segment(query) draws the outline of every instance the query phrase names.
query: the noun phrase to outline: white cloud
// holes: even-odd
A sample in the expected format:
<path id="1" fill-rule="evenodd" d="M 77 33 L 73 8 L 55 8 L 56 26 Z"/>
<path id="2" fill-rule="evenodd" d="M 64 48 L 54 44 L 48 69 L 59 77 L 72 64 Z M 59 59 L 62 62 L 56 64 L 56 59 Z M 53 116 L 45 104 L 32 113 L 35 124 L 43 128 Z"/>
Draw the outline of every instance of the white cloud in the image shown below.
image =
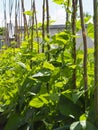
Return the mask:
<path id="1" fill-rule="evenodd" d="M 51 19 L 56 21 L 55 22 L 54 24 L 65 24 L 65 20 L 66 14 L 64 8 L 61 8 L 57 10 L 56 11 L 54 14 L 53 13 Z"/>

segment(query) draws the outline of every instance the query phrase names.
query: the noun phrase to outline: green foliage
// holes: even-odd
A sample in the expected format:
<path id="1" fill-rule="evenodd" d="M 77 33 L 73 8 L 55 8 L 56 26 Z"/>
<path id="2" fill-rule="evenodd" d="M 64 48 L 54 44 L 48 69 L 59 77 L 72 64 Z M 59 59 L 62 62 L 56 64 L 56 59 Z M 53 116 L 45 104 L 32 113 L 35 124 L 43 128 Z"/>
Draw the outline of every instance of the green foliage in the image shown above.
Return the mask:
<path id="1" fill-rule="evenodd" d="M 3 35 L 5 30 L 5 28 L 3 27 L 1 28 L 0 26 L 0 35 Z"/>
<path id="2" fill-rule="evenodd" d="M 30 16 L 34 15 L 32 14 L 34 13 L 30 10 L 26 11 L 23 13 Z"/>
<path id="3" fill-rule="evenodd" d="M 92 124 L 88 121 L 84 121 L 86 120 L 82 121 L 75 122 L 71 125 L 70 130 L 97 130 L 93 124 Z"/>
<path id="4" fill-rule="evenodd" d="M 91 130 L 96 130 L 94 124 L 94 120 L 90 117 L 94 117 L 94 111 L 92 108 L 92 104 L 94 92 L 94 83 L 93 79 L 94 75 L 94 60 L 93 56 L 94 50 L 92 49 L 88 49 L 88 91 L 87 103 L 85 106 L 85 95 L 83 83 L 83 50 L 77 50 L 77 55 L 76 64 L 74 64 L 72 56 L 72 38 L 77 36 L 73 36 L 70 31 L 65 30 L 53 36 L 49 39 L 44 41 L 45 43 L 45 53 L 37 53 L 37 49 L 38 50 L 36 41 L 34 41 L 34 47 L 33 52 L 30 48 L 31 41 L 31 37 L 24 40 L 19 48 L 9 48 L 3 52 L 1 52 L 0 59 L 0 121 L 4 126 L 6 130 L 48 130 L 81 130 L 83 129 L 88 130 L 93 129 Z M 73 90 L 72 88 L 73 84 L 72 78 L 73 70 L 76 69 L 77 81 L 76 80 L 77 88 Z M 93 26 L 90 22 L 87 29 L 89 36 L 92 36 Z M 47 50 L 47 44 L 50 45 L 50 50 Z M 51 55 L 50 56 L 50 60 L 47 59 L 47 54 Z M 60 1 L 56 1 L 59 5 L 61 1 Z M 27 16 L 31 12 L 26 12 Z M 78 24 L 77 30 L 79 29 L 80 25 Z"/>
<path id="5" fill-rule="evenodd" d="M 56 4 L 60 4 L 59 5 L 64 3 L 66 1 L 64 0 L 53 0 L 53 2 L 55 2 Z"/>

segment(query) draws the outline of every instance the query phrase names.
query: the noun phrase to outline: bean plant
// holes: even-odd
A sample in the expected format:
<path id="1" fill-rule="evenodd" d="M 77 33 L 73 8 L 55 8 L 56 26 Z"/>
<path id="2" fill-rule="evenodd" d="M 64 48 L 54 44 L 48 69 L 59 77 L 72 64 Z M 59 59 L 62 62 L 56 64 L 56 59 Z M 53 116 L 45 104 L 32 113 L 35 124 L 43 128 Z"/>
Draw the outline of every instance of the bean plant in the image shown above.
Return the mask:
<path id="1" fill-rule="evenodd" d="M 0 53 L 0 125 L 1 129 L 8 130 L 98 130 L 95 126 L 94 107 L 94 56 L 93 57 L 94 49 L 92 48 L 87 49 L 88 60 L 87 58 L 88 83 L 88 87 L 86 91 L 88 94 L 85 99 L 84 80 L 83 73 L 84 75 L 83 65 L 83 61 L 84 53 L 82 49 L 77 48 L 76 53 L 76 60 L 74 64 L 73 54 L 72 56 L 73 48 L 73 39 L 78 37 L 77 35 L 72 33 L 70 30 L 71 23 L 69 23 L 68 28 L 64 29 L 63 31 L 59 32 L 52 36 L 47 35 L 42 40 L 42 32 L 38 30 L 37 35 L 34 29 L 32 33 L 32 26 L 28 31 L 30 35 L 25 37 L 21 44 L 19 48 L 12 46 L 7 49 L 3 47 Z M 88 25 L 86 30 L 89 37 L 93 39 L 95 37 L 93 36 L 94 30 L 93 25 L 90 21 L 90 17 L 89 16 L 84 19 Z M 76 31 L 80 30 L 81 26 L 81 21 L 80 19 L 76 21 Z M 73 71 L 76 70 L 76 85 L 73 89 Z M 63 0 L 54 0 L 57 4 L 61 4 L 67 5 Z M 36 38 L 38 35 L 41 40 L 38 45 Z M 42 48 L 44 43 L 44 52 Z M 39 28 L 43 26 L 39 24 Z M 31 44 L 33 44 L 33 48 L 31 48 Z M 29 14 L 26 11 L 25 14 Z"/>

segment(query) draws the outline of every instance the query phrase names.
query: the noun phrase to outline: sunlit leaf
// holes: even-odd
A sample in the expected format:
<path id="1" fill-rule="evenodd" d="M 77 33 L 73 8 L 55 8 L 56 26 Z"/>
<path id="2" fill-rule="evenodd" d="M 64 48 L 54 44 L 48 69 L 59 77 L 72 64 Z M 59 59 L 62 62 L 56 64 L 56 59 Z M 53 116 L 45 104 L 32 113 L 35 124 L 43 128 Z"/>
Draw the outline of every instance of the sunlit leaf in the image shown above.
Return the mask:
<path id="1" fill-rule="evenodd" d="M 77 55 L 77 58 L 82 59 L 83 59 L 84 55 L 83 57 L 83 53 L 82 55 L 81 53 Z"/>
<path id="2" fill-rule="evenodd" d="M 54 66 L 48 62 L 44 62 L 43 67 L 51 70 L 54 70 Z"/>
<path id="3" fill-rule="evenodd" d="M 26 65 L 25 64 L 21 62 L 17 62 L 17 64 L 24 68 L 26 68 Z"/>
<path id="4" fill-rule="evenodd" d="M 73 123 L 72 123 L 70 127 L 70 130 L 82 130 L 82 127 L 78 121 Z"/>
<path id="5" fill-rule="evenodd" d="M 75 69 L 76 67 L 76 65 L 73 65 L 69 66 L 70 68 Z"/>
<path id="6" fill-rule="evenodd" d="M 53 0 L 53 2 L 55 2 L 57 4 L 62 4 L 66 1 L 64 0 Z"/>
<path id="7" fill-rule="evenodd" d="M 88 54 L 93 54 L 94 52 L 94 48 L 89 48 L 88 50 Z"/>
<path id="8" fill-rule="evenodd" d="M 55 86 L 59 88 L 61 88 L 65 85 L 64 84 L 63 82 L 59 82 L 55 83 Z"/>
<path id="9" fill-rule="evenodd" d="M 37 98 L 33 98 L 30 102 L 29 105 L 33 107 L 38 108 L 42 107 L 44 104 L 44 103 L 41 99 L 36 97 Z"/>
<path id="10" fill-rule="evenodd" d="M 33 16 L 33 12 L 29 10 L 27 11 L 25 11 L 24 14 L 31 16 Z"/>
<path id="11" fill-rule="evenodd" d="M 32 77 L 35 78 L 44 82 L 48 82 L 50 80 L 50 76 L 51 74 L 49 70 L 45 70 L 43 69 L 33 75 Z"/>
<path id="12" fill-rule="evenodd" d="M 86 114 L 84 114 L 80 116 L 80 121 L 87 120 L 87 118 Z"/>
<path id="13" fill-rule="evenodd" d="M 45 95 L 41 95 L 39 96 L 37 98 L 37 96 L 32 99 L 29 104 L 31 106 L 37 108 L 43 107 L 44 104 L 48 104 L 48 100 L 43 96 Z"/>

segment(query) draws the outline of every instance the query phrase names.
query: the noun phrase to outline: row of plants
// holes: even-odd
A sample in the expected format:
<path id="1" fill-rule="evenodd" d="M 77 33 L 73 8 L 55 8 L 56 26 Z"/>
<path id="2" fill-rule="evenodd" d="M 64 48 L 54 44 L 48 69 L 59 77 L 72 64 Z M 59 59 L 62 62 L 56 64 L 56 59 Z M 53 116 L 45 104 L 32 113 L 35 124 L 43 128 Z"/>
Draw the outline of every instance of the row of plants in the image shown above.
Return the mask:
<path id="1" fill-rule="evenodd" d="M 12 47 L 7 48 L 3 47 L 0 53 L 0 129 L 9 130 L 98 130 L 95 126 L 94 96 L 94 49 L 90 47 L 87 51 L 87 70 L 88 86 L 86 90 L 84 88 L 85 81 L 84 80 L 84 50 L 81 50 L 81 45 L 76 51 L 76 57 L 73 57 L 73 49 L 74 39 L 79 37 L 71 29 L 72 23 L 68 21 L 66 23 L 66 29 L 61 32 L 59 32 L 53 36 L 49 36 L 49 23 L 48 19 L 45 23 L 44 19 L 42 24 L 36 24 L 32 23 L 32 25 L 28 31 L 27 36 L 25 31 L 25 37 L 18 49 L 13 46 L 19 43 L 16 42 L 12 42 Z M 85 25 L 87 23 L 87 36 L 94 40 L 94 26 L 90 21 L 92 16 L 88 16 L 84 18 Z M 71 6 L 68 1 L 60 0 L 53 0 L 56 4 L 63 5 L 64 7 L 68 6 L 69 7 L 64 9 L 67 10 L 69 17 L 74 13 L 70 11 Z M 34 14 L 32 16 L 32 11 L 26 11 L 23 15 L 29 15 L 33 19 L 36 14 L 34 3 L 33 4 L 34 8 L 33 12 Z M 81 29 L 81 19 L 75 21 L 76 25 L 76 33 Z M 74 86 L 73 75 L 74 70 L 76 70 L 75 74 L 76 78 L 76 86 Z M 47 6 L 47 10 L 46 14 L 49 19 L 47 11 L 49 11 Z M 32 28 L 37 28 L 37 32 L 35 29 Z M 45 7 L 42 8 L 45 10 Z"/>
<path id="2" fill-rule="evenodd" d="M 32 52 L 30 48 L 31 41 L 30 43 L 30 38 L 27 37 L 21 44 L 20 48 L 9 48 L 6 50 L 2 51 L 0 58 L 0 123 L 4 128 L 6 130 L 48 130 L 80 130 L 84 129 L 91 130 L 96 130 L 96 127 L 94 125 L 94 104 L 93 100 L 94 92 L 94 60 L 93 55 L 94 49 L 88 49 L 88 97 L 85 97 L 84 85 L 83 76 L 83 50 L 77 49 L 77 57 L 76 64 L 73 64 L 72 51 L 72 38 L 78 36 L 72 35 L 69 31 L 65 30 L 61 32 L 56 34 L 50 38 L 44 39 L 45 52 L 43 54 L 42 52 L 38 53 L 38 48 L 36 41 L 33 42 L 34 47 Z M 76 75 L 77 79 L 76 84 L 78 88 L 74 89 L 72 88 L 73 84 L 72 76 L 74 67 L 77 71 Z M 92 35 L 93 26 L 90 22 L 88 25 L 88 35 Z M 77 23 L 77 29 L 80 28 L 79 20 Z M 50 50 L 47 50 L 47 45 L 50 45 Z M 50 55 L 50 60 L 48 60 L 48 55 Z M 89 18 L 86 18 L 87 22 L 89 21 Z M 42 46 L 43 42 L 39 45 Z"/>

